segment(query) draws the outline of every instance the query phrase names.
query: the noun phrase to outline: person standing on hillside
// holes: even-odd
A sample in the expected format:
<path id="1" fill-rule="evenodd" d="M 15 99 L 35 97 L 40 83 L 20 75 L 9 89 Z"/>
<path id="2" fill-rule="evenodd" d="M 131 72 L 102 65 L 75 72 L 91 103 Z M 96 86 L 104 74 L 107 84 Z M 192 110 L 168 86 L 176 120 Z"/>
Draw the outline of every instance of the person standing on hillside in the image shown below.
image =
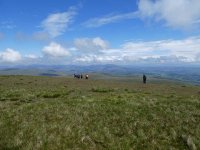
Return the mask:
<path id="1" fill-rule="evenodd" d="M 89 75 L 87 73 L 85 76 L 85 79 L 88 79 L 89 77 Z"/>
<path id="2" fill-rule="evenodd" d="M 143 83 L 146 84 L 147 77 L 145 77 L 147 76 L 143 74 Z"/>

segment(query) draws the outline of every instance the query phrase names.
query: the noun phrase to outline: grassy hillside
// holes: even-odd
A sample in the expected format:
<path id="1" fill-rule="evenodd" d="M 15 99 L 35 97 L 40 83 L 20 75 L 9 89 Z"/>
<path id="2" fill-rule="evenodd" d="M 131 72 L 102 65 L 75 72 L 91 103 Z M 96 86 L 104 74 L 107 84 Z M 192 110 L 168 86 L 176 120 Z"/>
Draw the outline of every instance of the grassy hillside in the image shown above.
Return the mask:
<path id="1" fill-rule="evenodd" d="M 31 149 L 37 150 L 38 149 L 135 149 L 200 149 L 200 87 L 173 82 L 165 80 L 151 79 L 147 85 L 143 85 L 139 79 L 135 78 L 108 78 L 102 79 L 94 77 L 88 80 L 80 80 L 67 77 L 44 77 L 22 76 L 0 76 L 0 149 L 22 149 L 26 150 Z"/>

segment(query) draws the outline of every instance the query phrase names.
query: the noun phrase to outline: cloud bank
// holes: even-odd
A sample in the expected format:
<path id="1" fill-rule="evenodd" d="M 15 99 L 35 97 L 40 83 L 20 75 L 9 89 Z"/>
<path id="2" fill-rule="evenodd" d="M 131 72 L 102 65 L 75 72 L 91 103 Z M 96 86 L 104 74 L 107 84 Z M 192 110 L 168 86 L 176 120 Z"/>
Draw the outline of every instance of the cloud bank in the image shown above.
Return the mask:
<path id="1" fill-rule="evenodd" d="M 144 63 L 148 64 L 153 63 L 159 64 L 168 63 L 172 64 L 181 63 L 200 63 L 200 37 L 191 37 L 179 40 L 170 39 L 166 40 L 148 41 L 132 41 L 123 43 L 119 48 L 113 48 L 109 45 L 107 41 L 100 37 L 88 38 L 87 37 L 74 39 L 74 41 L 72 41 L 73 45 L 68 46 L 64 46 L 57 42 L 52 42 L 42 48 L 41 51 L 43 55 L 42 56 L 38 56 L 30 54 L 24 56 L 17 51 L 12 49 L 7 49 L 3 51 L 0 55 L 1 62 L 15 63 L 26 62 L 39 62 L 43 64 L 49 64 L 49 61 L 54 61 L 51 63 L 58 64 L 65 64 L 76 63 L 83 64 L 104 63 L 125 64 Z"/>
<path id="2" fill-rule="evenodd" d="M 155 41 L 137 41 L 127 42 L 121 45 L 122 46 L 118 49 L 114 49 L 110 48 L 100 50 L 101 52 L 100 54 L 96 53 L 90 53 L 86 54 L 81 57 L 80 57 L 75 60 L 82 62 L 93 62 L 106 63 L 104 62 L 111 63 L 138 63 L 142 62 L 151 63 L 173 63 L 177 62 L 190 63 L 194 63 L 199 62 L 200 50 L 200 37 L 191 37 L 186 39 L 178 40 L 172 40 L 174 39 Z"/>

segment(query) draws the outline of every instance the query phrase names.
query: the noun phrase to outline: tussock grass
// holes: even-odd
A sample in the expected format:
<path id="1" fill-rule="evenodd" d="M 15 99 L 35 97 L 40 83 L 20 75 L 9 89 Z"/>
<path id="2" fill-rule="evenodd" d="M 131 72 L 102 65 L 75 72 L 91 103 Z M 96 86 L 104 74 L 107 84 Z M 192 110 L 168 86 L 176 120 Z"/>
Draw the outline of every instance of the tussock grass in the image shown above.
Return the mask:
<path id="1" fill-rule="evenodd" d="M 127 82 L 123 80 L 76 80 L 68 78 L 29 77 L 24 76 L 0 76 L 1 81 L 0 88 L 0 149 L 20 149 L 24 150 L 33 149 L 100 149 L 189 149 L 194 150 L 200 148 L 200 101 L 199 93 L 200 87 L 187 85 L 183 87 L 172 83 L 150 83 L 145 86 L 138 82 L 131 81 Z"/>

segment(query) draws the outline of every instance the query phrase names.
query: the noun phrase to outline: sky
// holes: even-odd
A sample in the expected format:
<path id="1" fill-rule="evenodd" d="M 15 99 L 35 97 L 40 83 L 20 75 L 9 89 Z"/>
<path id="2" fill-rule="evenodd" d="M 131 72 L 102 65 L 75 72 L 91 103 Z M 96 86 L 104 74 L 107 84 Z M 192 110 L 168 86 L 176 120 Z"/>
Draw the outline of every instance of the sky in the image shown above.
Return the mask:
<path id="1" fill-rule="evenodd" d="M 81 64 L 81 65 L 96 64 L 122 64 L 126 65 L 143 64 L 200 64 L 200 0 L 105 0 L 61 0 L 57 1 L 53 0 L 0 0 L 0 65 L 31 65 L 35 64 L 54 65 Z"/>

